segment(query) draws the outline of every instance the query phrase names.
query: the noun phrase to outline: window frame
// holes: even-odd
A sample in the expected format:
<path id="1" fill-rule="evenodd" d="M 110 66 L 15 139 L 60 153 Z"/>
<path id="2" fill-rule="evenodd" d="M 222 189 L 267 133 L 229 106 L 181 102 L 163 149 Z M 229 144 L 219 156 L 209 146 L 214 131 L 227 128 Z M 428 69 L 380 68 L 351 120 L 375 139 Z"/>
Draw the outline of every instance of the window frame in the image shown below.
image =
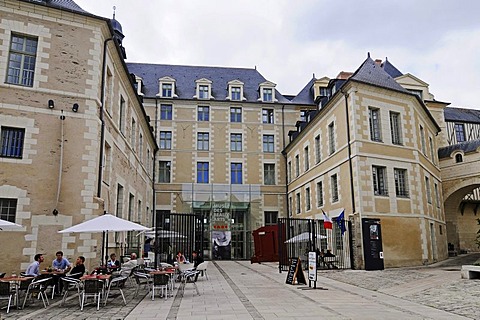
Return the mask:
<path id="1" fill-rule="evenodd" d="M 0 158 L 9 158 L 22 159 L 23 155 L 25 140 L 25 128 L 20 128 L 8 126 L 0 126 Z"/>
<path id="2" fill-rule="evenodd" d="M 310 211 L 311 209 L 311 192 L 310 187 L 306 187 L 305 191 L 306 205 L 306 211 Z"/>
<path id="3" fill-rule="evenodd" d="M 197 170 L 197 177 L 196 179 L 197 183 L 206 184 L 210 183 L 209 182 L 209 162 L 203 161 L 198 161 L 197 164 L 196 168 Z"/>
<path id="4" fill-rule="evenodd" d="M 262 101 L 265 102 L 273 102 L 274 97 L 273 90 L 275 89 L 271 88 L 262 88 Z"/>
<path id="5" fill-rule="evenodd" d="M 274 185 L 276 184 L 275 173 L 275 164 L 273 163 L 264 163 L 264 185 Z"/>
<path id="6" fill-rule="evenodd" d="M 463 123 L 456 123 L 454 124 L 455 138 L 457 143 L 464 142 L 466 141 L 465 128 L 465 124 Z"/>
<path id="7" fill-rule="evenodd" d="M 230 175 L 231 181 L 230 179 L 231 184 L 243 184 L 243 164 L 238 162 L 232 162 L 230 166 L 231 172 L 230 171 Z"/>
<path id="8" fill-rule="evenodd" d="M 264 153 L 274 153 L 275 151 L 275 136 L 271 134 L 264 134 L 262 137 L 263 144 L 262 142 L 262 144 Z"/>
<path id="9" fill-rule="evenodd" d="M 243 151 L 243 141 L 242 134 L 240 133 L 231 133 L 230 136 L 230 151 L 235 152 L 239 152 Z"/>
<path id="10" fill-rule="evenodd" d="M 9 84 L 25 86 L 26 87 L 33 87 L 35 76 L 35 70 L 37 63 L 38 43 L 39 45 L 38 37 L 23 35 L 16 33 L 12 33 L 10 39 L 10 44 L 9 48 L 5 82 Z M 32 42 L 35 44 L 34 51 L 28 51 L 26 47 L 34 47 L 28 44 Z M 14 41 L 14 39 L 22 39 L 22 48 L 17 47 L 20 45 L 19 41 Z"/>
<path id="11" fill-rule="evenodd" d="M 390 121 L 390 128 L 391 134 L 392 144 L 399 145 L 403 145 L 402 133 L 401 126 L 401 113 L 397 112 L 390 111 L 389 115 Z"/>
<path id="12" fill-rule="evenodd" d="M 197 106 L 197 121 L 208 122 L 210 121 L 210 106 Z"/>
<path id="13" fill-rule="evenodd" d="M 16 222 L 16 215 L 17 211 L 18 199 L 16 198 L 0 198 L 0 219 L 1 219 L 14 223 Z"/>
<path id="14" fill-rule="evenodd" d="M 304 149 L 304 161 L 305 171 L 308 171 L 310 169 L 309 152 L 309 146 L 305 146 Z"/>
<path id="15" fill-rule="evenodd" d="M 171 150 L 172 146 L 172 132 L 170 131 L 160 131 L 159 136 L 159 149 L 164 150 Z"/>
<path id="16" fill-rule="evenodd" d="M 381 121 L 380 109 L 379 108 L 369 107 L 369 123 L 370 137 L 371 141 L 380 142 L 382 142 Z"/>
<path id="17" fill-rule="evenodd" d="M 160 120 L 172 120 L 173 118 L 173 105 L 171 104 L 161 104 L 160 107 Z"/>
<path id="18" fill-rule="evenodd" d="M 335 153 L 336 152 L 335 139 L 335 124 L 336 123 L 332 122 L 328 125 L 329 141 L 329 155 L 331 155 Z"/>
<path id="19" fill-rule="evenodd" d="M 394 173 L 395 191 L 396 197 L 404 198 L 408 198 L 409 196 L 408 179 L 408 173 L 407 169 L 401 168 L 394 168 Z"/>
<path id="20" fill-rule="evenodd" d="M 162 97 L 167 98 L 172 98 L 173 96 L 173 83 L 161 83 L 162 93 Z"/>
<path id="21" fill-rule="evenodd" d="M 330 178 L 331 183 L 331 187 L 332 203 L 334 203 L 339 201 L 338 182 L 338 178 L 337 174 L 333 174 Z"/>
<path id="22" fill-rule="evenodd" d="M 315 163 L 317 164 L 321 162 L 321 138 L 319 133 L 315 138 Z"/>
<path id="23" fill-rule="evenodd" d="M 387 171 L 385 166 L 372 165 L 372 177 L 374 193 L 375 196 L 388 196 L 388 186 Z"/>
<path id="24" fill-rule="evenodd" d="M 323 185 L 323 181 L 318 181 L 316 184 L 316 188 L 317 204 L 317 208 L 323 207 L 324 205 L 324 198 Z"/>
<path id="25" fill-rule="evenodd" d="M 270 108 L 263 108 L 262 111 L 262 123 L 265 124 L 273 124 L 275 123 L 274 118 L 274 109 Z"/>
<path id="26" fill-rule="evenodd" d="M 230 122 L 233 123 L 241 123 L 242 121 L 242 108 L 240 107 L 230 107 Z"/>
<path id="27" fill-rule="evenodd" d="M 200 151 L 209 151 L 209 133 L 207 132 L 197 132 L 197 150 Z"/>

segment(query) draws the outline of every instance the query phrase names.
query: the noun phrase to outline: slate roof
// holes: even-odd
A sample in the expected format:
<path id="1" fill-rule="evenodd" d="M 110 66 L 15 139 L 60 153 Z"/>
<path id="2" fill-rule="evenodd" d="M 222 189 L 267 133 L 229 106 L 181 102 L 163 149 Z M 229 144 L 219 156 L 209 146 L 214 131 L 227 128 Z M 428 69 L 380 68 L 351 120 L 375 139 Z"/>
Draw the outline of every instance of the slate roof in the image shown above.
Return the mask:
<path id="1" fill-rule="evenodd" d="M 480 140 L 473 140 L 451 145 L 446 147 L 440 148 L 439 147 L 438 154 L 439 159 L 448 158 L 452 153 L 453 152 L 457 150 L 462 150 L 465 154 L 470 152 L 474 152 L 478 148 L 480 147 Z"/>
<path id="2" fill-rule="evenodd" d="M 292 101 L 293 103 L 302 104 L 315 104 L 314 102 L 314 98 L 312 90 L 313 83 L 317 80 L 314 76 L 297 95 Z"/>
<path id="3" fill-rule="evenodd" d="M 66 10 L 68 10 L 80 13 L 85 13 L 89 14 L 88 12 L 84 10 L 72 0 L 23 0 L 21 1 L 29 2 L 37 4 L 42 4 L 47 6 L 54 7 Z"/>
<path id="4" fill-rule="evenodd" d="M 396 78 L 403 75 L 403 73 L 402 73 L 386 59 L 381 65 L 381 66 L 384 70 L 386 72 L 393 78 Z"/>
<path id="5" fill-rule="evenodd" d="M 158 79 L 167 76 L 175 79 L 175 94 L 178 95 L 178 99 L 192 99 L 196 92 L 196 80 L 204 78 L 212 81 L 211 87 L 214 100 L 220 101 L 224 100 L 228 95 L 227 89 L 229 81 L 238 80 L 244 83 L 244 96 L 248 102 L 258 102 L 259 95 L 258 91 L 259 85 L 267 80 L 255 69 L 222 67 L 193 66 L 135 63 L 126 63 L 130 72 L 143 79 L 143 92 L 146 98 L 154 98 L 158 94 L 159 88 L 159 84 Z M 284 97 L 276 90 L 275 97 L 279 103 L 291 103 L 291 101 Z"/>
<path id="6" fill-rule="evenodd" d="M 452 122 L 457 122 L 455 121 L 461 122 L 476 123 L 480 123 L 480 110 L 459 108 L 446 107 L 444 110 L 444 117 L 445 121 Z"/>

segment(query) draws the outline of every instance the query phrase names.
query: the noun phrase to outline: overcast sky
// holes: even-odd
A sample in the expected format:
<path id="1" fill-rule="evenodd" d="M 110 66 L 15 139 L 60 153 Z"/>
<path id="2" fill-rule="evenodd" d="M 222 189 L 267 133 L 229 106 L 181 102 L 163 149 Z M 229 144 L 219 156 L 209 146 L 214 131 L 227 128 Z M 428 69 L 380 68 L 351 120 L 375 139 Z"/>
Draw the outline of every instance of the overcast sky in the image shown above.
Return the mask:
<path id="1" fill-rule="evenodd" d="M 283 94 L 297 94 L 314 75 L 318 78 L 325 76 L 333 78 L 341 71 L 355 71 L 370 53 L 373 59 L 387 59 L 403 73 L 411 73 L 429 84 L 436 100 L 450 102 L 452 106 L 480 109 L 480 1 L 472 0 L 457 1 L 437 0 L 360 1 L 356 0 L 331 1 L 325 0 L 156 0 L 73 0 L 91 14 L 112 18 L 112 7 L 116 5 L 116 19 L 121 23 L 125 37 L 124 44 L 129 62 L 257 68 L 265 78 L 277 84 L 277 89 Z"/>

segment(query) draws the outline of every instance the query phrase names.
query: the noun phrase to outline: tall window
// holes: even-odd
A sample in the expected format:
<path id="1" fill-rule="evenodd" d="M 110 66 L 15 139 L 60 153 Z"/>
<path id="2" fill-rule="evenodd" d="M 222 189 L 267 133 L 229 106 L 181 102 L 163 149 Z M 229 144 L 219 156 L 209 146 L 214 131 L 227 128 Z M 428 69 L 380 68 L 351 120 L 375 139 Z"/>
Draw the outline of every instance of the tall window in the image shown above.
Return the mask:
<path id="1" fill-rule="evenodd" d="M 457 143 L 459 142 L 463 142 L 466 140 L 465 135 L 465 129 L 464 124 L 460 123 L 456 123 L 454 129 L 455 127 L 455 134 Z"/>
<path id="2" fill-rule="evenodd" d="M 335 151 L 335 133 L 334 122 L 333 122 L 328 125 L 329 138 L 329 153 L 330 155 L 334 153 Z"/>
<path id="3" fill-rule="evenodd" d="M 143 136 L 141 132 L 139 135 L 139 145 L 138 150 L 139 150 L 138 152 L 140 160 L 142 161 L 143 157 Z"/>
<path id="4" fill-rule="evenodd" d="M 262 122 L 268 124 L 273 124 L 274 122 L 274 110 L 272 109 L 262 109 Z"/>
<path id="5" fill-rule="evenodd" d="M 197 150 L 201 150 L 205 151 L 209 150 L 209 133 L 199 132 L 201 133 L 197 133 Z"/>
<path id="6" fill-rule="evenodd" d="M 430 179 L 428 177 L 425 177 L 426 191 L 427 197 L 427 201 L 430 205 L 432 202 L 431 192 Z"/>
<path id="7" fill-rule="evenodd" d="M 231 99 L 233 100 L 240 101 L 241 99 L 241 88 L 239 87 L 232 86 L 231 89 Z"/>
<path id="8" fill-rule="evenodd" d="M 420 127 L 420 133 L 421 145 L 421 149 L 423 154 L 426 154 L 426 149 L 425 134 L 424 129 L 421 125 Z"/>
<path id="9" fill-rule="evenodd" d="M 439 208 L 440 206 L 440 198 L 439 194 L 438 185 L 437 183 L 434 183 L 434 189 L 435 195 L 436 207 Z"/>
<path id="10" fill-rule="evenodd" d="M 392 144 L 400 145 L 402 144 L 401 133 L 401 129 L 400 114 L 395 112 L 390 112 L 390 124 Z"/>
<path id="11" fill-rule="evenodd" d="M 275 164 L 264 164 L 264 184 L 267 185 L 275 185 Z"/>
<path id="12" fill-rule="evenodd" d="M 133 150 L 135 150 L 136 146 L 136 123 L 134 118 L 132 118 L 131 127 L 131 145 Z"/>
<path id="13" fill-rule="evenodd" d="M 324 204 L 323 188 L 323 184 L 320 180 L 320 182 L 317 182 L 316 187 L 317 187 L 316 191 L 317 199 L 317 207 L 322 207 Z"/>
<path id="14" fill-rule="evenodd" d="M 430 136 L 429 138 L 429 144 L 431 155 L 431 159 L 434 164 L 435 162 L 435 151 L 434 147 L 433 140 Z"/>
<path id="15" fill-rule="evenodd" d="M 242 134 L 238 133 L 231 133 L 230 138 L 230 150 L 233 151 L 242 151 Z"/>
<path id="16" fill-rule="evenodd" d="M 380 116 L 380 113 L 379 109 L 375 108 L 369 108 L 369 121 L 371 140 L 374 141 L 382 141 L 381 138 Z"/>
<path id="17" fill-rule="evenodd" d="M 456 153 L 455 158 L 456 163 L 460 163 L 463 162 L 463 158 L 462 154 L 457 154 Z"/>
<path id="18" fill-rule="evenodd" d="M 37 38 L 30 37 L 14 34 L 12 34 L 9 56 L 7 78 L 6 82 L 9 83 L 32 87 L 33 83 L 37 49 L 38 42 Z"/>
<path id="19" fill-rule="evenodd" d="M 9 198 L 0 198 L 0 219 L 15 223 L 16 215 L 17 199 Z"/>
<path id="20" fill-rule="evenodd" d="M 372 166 L 372 174 L 374 189 L 374 193 L 375 195 L 386 196 L 388 195 L 388 190 L 386 174 L 386 167 L 378 166 Z"/>
<path id="21" fill-rule="evenodd" d="M 163 120 L 172 120 L 172 105 L 164 104 L 163 103 L 160 107 L 160 119 Z"/>
<path id="22" fill-rule="evenodd" d="M 296 196 L 296 213 L 299 214 L 301 213 L 301 206 L 300 206 L 301 204 L 300 199 L 301 201 L 300 194 L 301 193 L 297 193 Z"/>
<path id="23" fill-rule="evenodd" d="M 172 97 L 172 84 L 168 83 L 163 83 L 162 86 L 162 97 Z"/>
<path id="24" fill-rule="evenodd" d="M 306 189 L 305 197 L 306 205 L 306 209 L 307 211 L 311 210 L 311 196 L 310 189 L 308 186 Z"/>
<path id="25" fill-rule="evenodd" d="M 197 115 L 198 113 L 198 121 L 209 121 L 209 106 L 198 106 L 198 110 Z"/>
<path id="26" fill-rule="evenodd" d="M 300 169 L 299 162 L 299 155 L 296 155 L 295 158 L 295 173 L 297 178 L 300 174 L 300 170 L 299 167 Z"/>
<path id="27" fill-rule="evenodd" d="M 287 173 L 288 181 L 289 183 L 292 179 L 292 164 L 290 160 L 287 165 Z"/>
<path id="28" fill-rule="evenodd" d="M 263 135 L 263 152 L 267 152 L 271 153 L 274 152 L 274 135 Z"/>
<path id="29" fill-rule="evenodd" d="M 120 96 L 120 101 L 119 120 L 119 128 L 122 133 L 125 134 L 124 129 L 125 131 L 125 123 L 126 103 L 123 97 L 124 96 Z"/>
<path id="30" fill-rule="evenodd" d="M 321 144 L 320 135 L 317 135 L 315 138 L 315 162 L 318 164 L 321 160 Z"/>
<path id="31" fill-rule="evenodd" d="M 271 225 L 275 225 L 277 224 L 278 216 L 278 211 L 266 211 L 265 210 L 264 215 L 265 226 Z"/>
<path id="32" fill-rule="evenodd" d="M 107 185 L 110 185 L 110 175 L 111 169 L 112 153 L 112 149 L 110 145 L 106 142 L 105 143 L 105 147 L 104 160 L 103 158 L 104 163 L 103 172 L 103 181 L 106 182 Z"/>
<path id="33" fill-rule="evenodd" d="M 197 183 L 209 183 L 209 163 L 207 162 L 197 162 Z"/>
<path id="34" fill-rule="evenodd" d="M 305 171 L 308 171 L 309 169 L 309 149 L 307 145 L 304 149 L 304 161 Z"/>
<path id="35" fill-rule="evenodd" d="M 231 107 L 230 110 L 230 121 L 234 123 L 238 123 L 242 122 L 242 108 L 238 107 Z"/>
<path id="36" fill-rule="evenodd" d="M 128 212 L 128 220 L 131 221 L 133 220 L 134 211 L 134 207 L 135 203 L 134 195 L 130 193 L 129 195 Z"/>
<path id="37" fill-rule="evenodd" d="M 124 192 L 124 188 L 122 185 L 118 184 L 117 187 L 117 192 L 116 211 L 116 216 L 120 218 L 123 218 L 123 210 Z"/>
<path id="38" fill-rule="evenodd" d="M 160 131 L 159 142 L 159 149 L 171 149 L 171 145 L 172 133 L 169 131 Z"/>
<path id="39" fill-rule="evenodd" d="M 265 102 L 272 102 L 273 100 L 273 89 L 271 88 L 263 88 L 262 93 L 262 100 Z"/>
<path id="40" fill-rule="evenodd" d="M 396 196 L 399 197 L 408 197 L 409 195 L 408 191 L 407 176 L 407 170 L 405 169 L 394 168 L 394 174 L 395 186 Z"/>
<path id="41" fill-rule="evenodd" d="M 209 99 L 209 86 L 207 85 L 199 85 L 199 99 Z"/>
<path id="42" fill-rule="evenodd" d="M 339 200 L 338 185 L 338 179 L 337 174 L 335 174 L 331 176 L 331 187 L 332 199 L 332 203 L 336 202 Z"/>
<path id="43" fill-rule="evenodd" d="M 170 183 L 171 175 L 171 162 L 169 161 L 159 161 L 159 183 Z"/>
<path id="44" fill-rule="evenodd" d="M 7 127 L 1 126 L 0 157 L 18 158 L 22 158 L 25 132 L 25 129 L 19 128 Z"/>
<path id="45" fill-rule="evenodd" d="M 243 183 L 242 174 L 242 163 L 231 163 L 231 184 L 241 184 Z"/>
<path id="46" fill-rule="evenodd" d="M 292 216 L 293 212 L 293 201 L 292 197 L 289 197 L 288 206 L 289 217 L 290 216 Z"/>

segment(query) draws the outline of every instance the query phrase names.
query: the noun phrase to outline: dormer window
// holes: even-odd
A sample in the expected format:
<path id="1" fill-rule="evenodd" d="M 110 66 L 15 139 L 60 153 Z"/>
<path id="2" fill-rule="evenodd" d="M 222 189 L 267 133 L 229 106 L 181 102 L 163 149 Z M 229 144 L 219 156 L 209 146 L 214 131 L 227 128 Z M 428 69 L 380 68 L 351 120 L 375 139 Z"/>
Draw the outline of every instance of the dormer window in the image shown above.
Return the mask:
<path id="1" fill-rule="evenodd" d="M 214 98 L 211 93 L 211 87 L 212 81 L 204 78 L 202 79 L 196 80 L 196 95 L 192 98 L 202 99 L 206 100 L 207 99 L 214 99 Z"/>
<path id="2" fill-rule="evenodd" d="M 163 98 L 175 98 L 179 97 L 175 94 L 175 79 L 172 78 L 167 76 L 159 79 L 159 93 L 156 95 Z"/>
<path id="3" fill-rule="evenodd" d="M 227 86 L 228 94 L 228 95 L 225 100 L 240 101 L 246 100 L 243 95 L 243 93 L 244 83 L 238 80 L 233 80 L 228 82 L 228 88 Z"/>
<path id="4" fill-rule="evenodd" d="M 139 96 L 143 96 L 144 95 L 142 91 L 143 85 L 143 80 L 142 78 L 135 75 L 135 87 Z"/>
<path id="5" fill-rule="evenodd" d="M 275 86 L 277 85 L 269 81 L 267 81 L 262 83 L 259 86 L 259 90 L 260 98 L 257 100 L 264 102 L 276 102 L 275 95 Z"/>

